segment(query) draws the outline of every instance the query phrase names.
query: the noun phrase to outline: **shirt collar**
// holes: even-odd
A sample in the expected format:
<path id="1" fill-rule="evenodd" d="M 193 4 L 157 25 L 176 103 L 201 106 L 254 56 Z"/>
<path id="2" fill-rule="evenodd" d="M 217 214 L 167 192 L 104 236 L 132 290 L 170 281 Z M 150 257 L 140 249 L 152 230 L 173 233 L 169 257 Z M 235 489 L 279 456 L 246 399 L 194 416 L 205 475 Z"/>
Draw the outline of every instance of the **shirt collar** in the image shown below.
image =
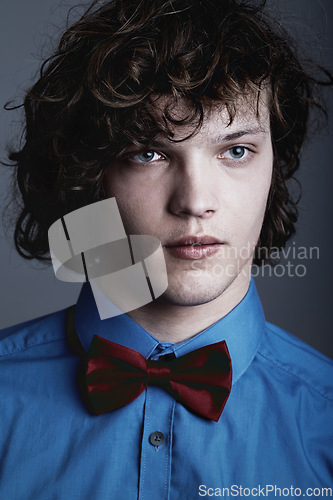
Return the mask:
<path id="1" fill-rule="evenodd" d="M 226 341 L 232 362 L 233 374 L 233 384 L 237 381 L 251 363 L 257 351 L 264 330 L 265 318 L 253 279 L 252 279 L 247 293 L 240 303 L 231 310 L 227 315 L 211 326 L 193 337 L 178 344 L 166 343 L 161 343 L 147 331 L 125 314 L 106 319 L 100 320 L 94 298 L 89 283 L 83 285 L 74 313 L 74 321 L 77 334 L 85 350 L 88 352 L 92 338 L 95 334 L 114 342 L 138 351 L 146 358 L 157 359 L 161 353 L 166 354 L 173 352 L 178 357 L 186 354 L 198 348 L 224 340 Z"/>

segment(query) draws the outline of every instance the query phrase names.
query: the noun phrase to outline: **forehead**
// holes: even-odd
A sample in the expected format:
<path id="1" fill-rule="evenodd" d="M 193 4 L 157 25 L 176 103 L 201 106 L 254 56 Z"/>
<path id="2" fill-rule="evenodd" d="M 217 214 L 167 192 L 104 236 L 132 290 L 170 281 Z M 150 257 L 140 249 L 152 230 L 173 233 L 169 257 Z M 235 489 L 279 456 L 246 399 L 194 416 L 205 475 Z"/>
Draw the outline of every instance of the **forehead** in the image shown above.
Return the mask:
<path id="1" fill-rule="evenodd" d="M 200 136 L 215 135 L 219 130 L 225 134 L 230 135 L 234 134 L 236 130 L 250 130 L 261 131 L 267 133 L 270 131 L 270 115 L 268 103 L 268 96 L 266 91 L 261 91 L 260 94 L 246 94 L 237 99 L 228 107 L 226 103 L 205 98 L 202 100 L 203 114 L 202 124 L 199 128 L 197 132 L 193 133 L 198 122 L 198 116 L 194 121 L 190 121 L 193 114 L 193 104 L 187 99 L 183 98 L 179 99 L 175 99 L 169 96 L 160 96 L 156 98 L 155 105 L 158 112 L 165 113 L 166 109 L 171 123 L 170 129 L 173 135 L 172 140 L 183 140 L 192 134 L 198 139 Z"/>

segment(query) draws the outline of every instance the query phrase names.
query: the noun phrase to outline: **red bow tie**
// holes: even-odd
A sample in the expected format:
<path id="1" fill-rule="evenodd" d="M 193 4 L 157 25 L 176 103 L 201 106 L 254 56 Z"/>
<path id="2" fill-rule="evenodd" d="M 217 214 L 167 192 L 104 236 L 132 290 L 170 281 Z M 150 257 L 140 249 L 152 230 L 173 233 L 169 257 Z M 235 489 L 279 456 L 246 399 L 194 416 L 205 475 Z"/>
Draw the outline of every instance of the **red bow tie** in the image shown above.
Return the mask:
<path id="1" fill-rule="evenodd" d="M 88 355 L 86 379 L 88 398 L 95 414 L 99 415 L 126 405 L 135 399 L 146 389 L 147 385 L 159 385 L 169 392 L 172 396 L 186 407 L 200 415 L 217 422 L 222 412 L 230 392 L 232 379 L 231 361 L 225 341 L 206 346 L 180 357 L 167 361 L 160 360 L 156 361 L 146 360 L 139 352 L 112 342 L 98 336 L 94 335 Z"/>

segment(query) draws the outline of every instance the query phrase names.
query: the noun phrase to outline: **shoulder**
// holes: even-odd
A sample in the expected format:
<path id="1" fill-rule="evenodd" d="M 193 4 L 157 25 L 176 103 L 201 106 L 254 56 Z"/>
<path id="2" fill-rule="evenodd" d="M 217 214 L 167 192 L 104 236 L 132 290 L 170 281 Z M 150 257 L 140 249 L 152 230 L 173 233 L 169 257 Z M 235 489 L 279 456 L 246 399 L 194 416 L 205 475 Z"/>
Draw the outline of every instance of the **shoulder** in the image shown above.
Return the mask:
<path id="1" fill-rule="evenodd" d="M 270 369 L 285 375 L 291 381 L 293 381 L 293 386 L 298 385 L 307 388 L 318 395 L 333 402 L 333 361 L 288 332 L 276 326 L 266 322 L 265 334 L 258 350 L 258 355 L 270 365 Z"/>
<path id="2" fill-rule="evenodd" d="M 0 359 L 4 356 L 26 351 L 34 347 L 43 345 L 59 341 L 64 341 L 66 333 L 66 320 L 68 308 L 60 311 L 50 314 L 16 325 L 6 328 L 0 331 Z"/>

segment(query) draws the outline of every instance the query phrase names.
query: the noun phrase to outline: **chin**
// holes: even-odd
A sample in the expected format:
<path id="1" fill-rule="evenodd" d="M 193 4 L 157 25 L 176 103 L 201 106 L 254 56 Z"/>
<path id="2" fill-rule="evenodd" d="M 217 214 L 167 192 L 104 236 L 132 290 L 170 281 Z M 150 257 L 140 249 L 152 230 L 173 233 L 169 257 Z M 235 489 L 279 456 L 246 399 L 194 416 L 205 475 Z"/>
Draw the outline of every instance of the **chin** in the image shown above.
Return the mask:
<path id="1" fill-rule="evenodd" d="M 203 283 L 202 280 L 184 280 L 180 282 L 174 283 L 169 278 L 169 285 L 166 291 L 157 299 L 161 302 L 181 306 L 197 306 L 208 303 L 220 297 L 234 280 L 234 278 L 229 278 L 227 282 L 221 279 L 220 281 L 213 283 L 211 279 L 208 283 Z"/>

